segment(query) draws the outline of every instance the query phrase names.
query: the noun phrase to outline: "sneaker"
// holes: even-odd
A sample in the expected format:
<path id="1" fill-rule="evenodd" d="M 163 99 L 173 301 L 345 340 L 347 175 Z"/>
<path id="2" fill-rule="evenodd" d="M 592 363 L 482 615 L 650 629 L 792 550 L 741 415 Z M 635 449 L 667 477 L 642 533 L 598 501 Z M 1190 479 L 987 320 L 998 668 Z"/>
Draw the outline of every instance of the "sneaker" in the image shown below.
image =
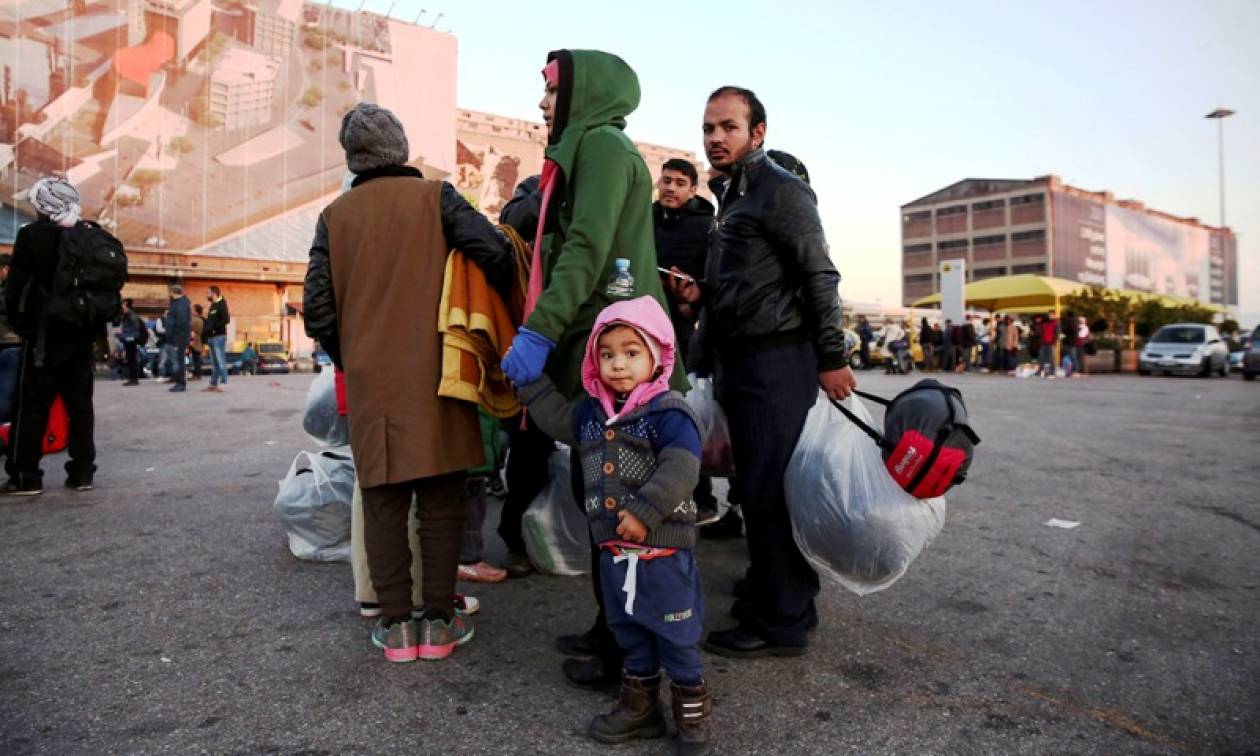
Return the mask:
<path id="1" fill-rule="evenodd" d="M 438 619 L 424 619 L 419 622 L 419 639 L 418 658 L 426 660 L 439 660 L 448 657 L 457 645 L 461 645 L 471 640 L 474 634 L 472 620 L 465 614 L 456 612 L 449 621 Z"/>
<path id="2" fill-rule="evenodd" d="M 168 383 L 172 380 L 168 377 L 164 376 L 160 376 L 153 381 L 158 384 L 163 384 Z"/>
<path id="3" fill-rule="evenodd" d="M 93 490 L 93 483 L 89 480 L 80 480 L 72 477 L 68 477 L 65 482 L 65 487 L 76 491 L 83 492 Z"/>
<path id="4" fill-rule="evenodd" d="M 375 618 L 380 617 L 382 613 L 382 609 L 380 603 L 363 602 L 359 602 L 359 612 L 361 617 L 366 618 Z"/>
<path id="5" fill-rule="evenodd" d="M 38 484 L 29 485 L 22 485 L 11 477 L 0 489 L 0 496 L 32 496 L 42 494 L 42 485 Z"/>
<path id="6" fill-rule="evenodd" d="M 382 618 L 373 630 L 371 638 L 374 645 L 382 650 L 387 661 L 398 663 L 413 662 L 418 658 L 417 631 L 416 623 L 410 619 L 396 621 L 388 625 Z"/>
<path id="7" fill-rule="evenodd" d="M 187 387 L 183 384 L 176 384 L 168 390 L 173 393 L 180 392 L 185 392 Z"/>
<path id="8" fill-rule="evenodd" d="M 128 380 L 121 385 L 126 386 L 138 386 L 139 382 L 135 380 Z"/>
<path id="9" fill-rule="evenodd" d="M 483 561 L 473 564 L 460 564 L 457 571 L 457 578 L 464 581 L 482 583 L 499 583 L 507 578 L 507 570 L 498 568 Z"/>

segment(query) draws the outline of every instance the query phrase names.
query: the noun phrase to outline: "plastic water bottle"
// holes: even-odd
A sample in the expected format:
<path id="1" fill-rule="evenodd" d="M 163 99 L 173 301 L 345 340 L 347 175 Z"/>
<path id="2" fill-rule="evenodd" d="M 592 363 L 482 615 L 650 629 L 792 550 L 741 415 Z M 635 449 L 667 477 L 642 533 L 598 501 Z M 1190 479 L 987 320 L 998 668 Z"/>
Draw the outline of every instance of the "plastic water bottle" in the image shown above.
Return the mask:
<path id="1" fill-rule="evenodd" d="M 630 272 L 630 261 L 625 258 L 616 258 L 614 262 L 615 270 L 609 277 L 606 292 L 609 296 L 631 296 L 634 292 L 634 279 Z"/>

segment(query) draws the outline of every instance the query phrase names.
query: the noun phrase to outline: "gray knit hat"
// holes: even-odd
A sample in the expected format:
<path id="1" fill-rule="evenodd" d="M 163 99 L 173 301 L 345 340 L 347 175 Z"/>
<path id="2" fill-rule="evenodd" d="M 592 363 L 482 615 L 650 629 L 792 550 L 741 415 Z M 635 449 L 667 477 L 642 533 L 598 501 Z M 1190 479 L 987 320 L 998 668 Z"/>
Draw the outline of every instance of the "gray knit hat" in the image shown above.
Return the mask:
<path id="1" fill-rule="evenodd" d="M 343 117 L 338 140 L 345 150 L 348 169 L 356 174 L 373 169 L 406 164 L 409 158 L 409 146 L 403 125 L 391 111 L 369 103 L 359 103 Z"/>

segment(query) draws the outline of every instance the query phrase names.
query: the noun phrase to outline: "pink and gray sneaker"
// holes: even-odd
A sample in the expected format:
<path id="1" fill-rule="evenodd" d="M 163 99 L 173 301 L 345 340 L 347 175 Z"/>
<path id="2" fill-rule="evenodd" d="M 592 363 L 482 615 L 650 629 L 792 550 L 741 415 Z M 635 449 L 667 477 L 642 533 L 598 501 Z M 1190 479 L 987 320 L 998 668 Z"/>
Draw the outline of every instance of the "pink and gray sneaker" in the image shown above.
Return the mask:
<path id="1" fill-rule="evenodd" d="M 387 661 L 398 663 L 413 662 L 418 658 L 419 650 L 417 639 L 417 623 L 412 619 L 396 621 L 387 626 L 383 618 L 377 624 L 372 633 L 372 641 L 375 646 L 382 649 Z"/>
<path id="2" fill-rule="evenodd" d="M 462 645 L 473 639 L 474 629 L 470 616 L 456 611 L 449 621 L 440 619 L 422 619 L 417 622 L 419 635 L 418 658 L 425 660 L 439 660 L 448 657 L 457 645 Z"/>

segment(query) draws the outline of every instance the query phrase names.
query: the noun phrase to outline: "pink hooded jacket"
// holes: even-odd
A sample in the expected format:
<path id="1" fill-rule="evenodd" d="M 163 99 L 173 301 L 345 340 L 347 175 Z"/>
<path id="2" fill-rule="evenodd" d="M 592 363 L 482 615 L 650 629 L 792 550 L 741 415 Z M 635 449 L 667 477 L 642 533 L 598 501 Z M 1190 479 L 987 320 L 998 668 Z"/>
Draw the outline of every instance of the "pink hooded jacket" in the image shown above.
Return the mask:
<path id="1" fill-rule="evenodd" d="M 618 415 L 630 412 L 669 390 L 669 381 L 675 361 L 674 329 L 671 321 L 658 302 L 650 295 L 631 300 L 616 302 L 603 310 L 597 318 L 588 339 L 581 371 L 582 383 L 587 392 L 601 404 L 611 423 Z M 656 362 L 652 379 L 639 385 L 631 392 L 619 414 L 615 409 L 616 394 L 601 382 L 597 341 L 601 334 L 611 325 L 625 325 L 635 329 L 646 342 Z"/>

